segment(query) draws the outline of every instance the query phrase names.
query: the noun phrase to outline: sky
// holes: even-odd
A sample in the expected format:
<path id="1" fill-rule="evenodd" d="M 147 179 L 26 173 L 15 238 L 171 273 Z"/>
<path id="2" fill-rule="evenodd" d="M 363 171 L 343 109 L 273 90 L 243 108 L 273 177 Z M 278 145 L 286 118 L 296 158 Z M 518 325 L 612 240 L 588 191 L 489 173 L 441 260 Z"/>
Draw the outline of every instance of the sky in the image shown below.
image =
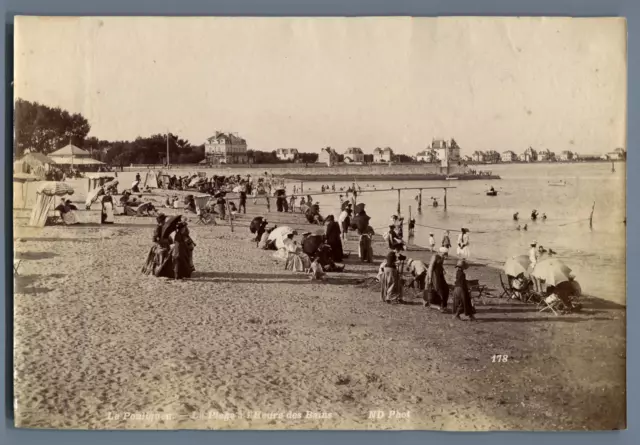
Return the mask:
<path id="1" fill-rule="evenodd" d="M 354 145 L 371 154 L 376 146 L 391 146 L 396 153 L 414 154 L 425 149 L 434 138 L 456 139 L 464 154 L 489 150 L 523 152 L 528 146 L 558 152 L 568 150 L 584 154 L 607 152 L 626 145 L 627 36 L 625 19 L 513 18 L 138 18 L 16 17 L 15 33 L 14 96 L 83 114 L 91 125 L 90 136 L 111 140 L 127 140 L 170 131 L 198 145 L 217 131 L 235 132 L 247 140 L 249 149 L 267 150 L 290 146 L 306 152 L 319 152 L 321 147 L 330 146 L 341 152 Z"/>

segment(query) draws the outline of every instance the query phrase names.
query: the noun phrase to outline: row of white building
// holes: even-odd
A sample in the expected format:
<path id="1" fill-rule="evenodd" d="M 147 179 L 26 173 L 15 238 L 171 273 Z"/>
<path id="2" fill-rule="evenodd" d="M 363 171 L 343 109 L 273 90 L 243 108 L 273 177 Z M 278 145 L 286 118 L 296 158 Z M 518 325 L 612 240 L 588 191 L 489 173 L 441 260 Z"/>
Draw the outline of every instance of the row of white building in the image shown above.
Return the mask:
<path id="1" fill-rule="evenodd" d="M 545 150 L 537 151 L 530 147 L 519 155 L 513 151 L 509 150 L 505 151 L 500 154 L 500 162 L 546 162 L 557 161 L 564 162 L 577 161 L 585 159 L 620 160 L 626 159 L 626 151 L 622 148 L 617 148 L 611 152 L 600 155 L 586 155 L 566 150 L 557 155 L 549 150 Z M 487 159 L 487 153 L 479 152 L 475 152 L 471 159 L 477 162 L 487 162 L 492 159 Z"/>
<path id="2" fill-rule="evenodd" d="M 249 162 L 247 151 L 247 142 L 236 133 L 218 131 L 205 141 L 205 162 L 209 164 L 245 164 Z M 363 150 L 359 147 L 348 147 L 341 156 L 337 151 L 330 147 L 321 149 L 317 162 L 333 165 L 340 161 L 353 164 L 363 164 L 367 162 L 382 163 L 394 162 L 397 156 L 390 147 L 378 147 L 374 149 L 372 155 L 366 156 Z M 439 162 L 444 165 L 460 161 L 460 148 L 454 139 L 447 141 L 443 139 L 433 139 L 431 143 L 427 149 L 417 154 L 415 158 L 418 162 Z M 294 162 L 299 156 L 299 151 L 295 148 L 277 148 L 276 153 L 277 158 L 283 161 Z"/>
<path id="3" fill-rule="evenodd" d="M 443 139 L 433 139 L 431 143 L 427 149 L 418 153 L 414 158 L 417 162 L 438 162 L 445 166 L 449 163 L 456 163 L 461 160 L 460 149 L 454 139 L 447 141 Z M 370 161 L 376 163 L 388 163 L 393 162 L 398 158 L 390 147 L 381 148 L 377 147 L 373 151 Z M 360 164 L 366 162 L 366 156 L 362 149 L 358 147 L 348 147 L 343 154 L 343 162 L 348 163 Z M 322 149 L 317 162 L 331 165 L 337 163 L 340 156 L 336 151 L 329 147 Z"/>
<path id="4" fill-rule="evenodd" d="M 582 155 L 569 151 L 563 151 L 558 155 L 548 150 L 537 151 L 530 146 L 520 155 L 509 149 L 501 153 L 494 151 L 481 152 L 476 150 L 471 156 L 461 156 L 460 148 L 454 139 L 433 139 L 429 146 L 414 157 L 416 162 L 438 163 L 445 167 L 462 162 L 492 163 L 499 162 L 537 162 L 560 161 L 573 161 L 585 158 L 589 159 L 598 158 L 609 160 L 621 160 L 626 159 L 625 149 L 619 148 L 603 155 Z M 246 140 L 233 133 L 217 132 L 205 141 L 205 162 L 209 164 L 244 164 L 249 163 Z M 381 163 L 388 163 L 396 161 L 398 157 L 390 147 L 375 148 L 372 154 L 366 155 L 360 147 L 349 147 L 341 154 L 329 146 L 321 149 L 317 162 L 329 165 L 334 165 L 341 161 L 348 164 Z M 283 161 L 295 162 L 299 155 L 299 151 L 295 148 L 280 148 L 276 150 L 276 157 Z"/>

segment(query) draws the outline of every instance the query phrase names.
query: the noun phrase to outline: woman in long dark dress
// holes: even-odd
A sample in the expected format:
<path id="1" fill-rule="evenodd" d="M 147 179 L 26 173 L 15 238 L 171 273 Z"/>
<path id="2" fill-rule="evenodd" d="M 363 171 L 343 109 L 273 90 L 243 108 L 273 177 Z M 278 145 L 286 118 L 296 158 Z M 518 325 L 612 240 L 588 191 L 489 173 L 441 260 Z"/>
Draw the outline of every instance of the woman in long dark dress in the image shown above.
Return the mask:
<path id="1" fill-rule="evenodd" d="M 403 303 L 403 293 L 402 284 L 399 272 L 396 265 L 397 256 L 394 251 L 388 253 L 385 266 L 383 269 L 380 280 L 381 288 L 381 298 L 383 302 L 390 303 Z"/>
<path id="2" fill-rule="evenodd" d="M 449 288 L 445 277 L 443 265 L 444 261 L 441 255 L 436 254 L 431 257 L 427 273 L 427 283 L 426 290 L 423 297 L 425 306 L 439 306 L 442 313 L 446 310 L 449 297 Z"/>
<path id="3" fill-rule="evenodd" d="M 113 199 L 111 195 L 110 191 L 106 191 L 106 194 L 102 198 L 101 202 L 102 206 L 101 213 L 101 224 L 114 224 L 114 206 Z"/>
<path id="4" fill-rule="evenodd" d="M 344 257 L 343 247 L 342 247 L 340 226 L 335 220 L 333 215 L 329 215 L 326 219 L 327 223 L 326 231 L 325 235 L 326 243 L 331 247 L 332 255 L 334 262 L 342 262 Z"/>
<path id="5" fill-rule="evenodd" d="M 192 256 L 192 241 L 188 234 L 188 230 L 184 221 L 177 224 L 173 243 L 165 260 L 156 272 L 156 276 L 171 278 L 178 280 L 190 277 L 193 270 L 193 265 L 191 260 Z"/>
<path id="6" fill-rule="evenodd" d="M 355 215 L 351 220 L 351 228 L 356 230 L 359 235 L 359 257 L 362 262 L 372 262 L 373 256 L 371 242 L 373 234 L 373 229 L 369 230 L 370 228 L 369 223 L 371 218 L 367 214 L 365 211 L 365 203 L 360 203 L 355 208 Z"/>
<path id="7" fill-rule="evenodd" d="M 149 275 L 154 275 L 158 269 L 166 261 L 171 245 L 173 241 L 169 235 L 163 239 L 162 234 L 162 229 L 166 221 L 166 215 L 161 213 L 156 217 L 157 225 L 154 230 L 153 239 L 153 245 L 148 255 L 147 260 L 142 270 L 143 273 Z"/>
<path id="8" fill-rule="evenodd" d="M 454 304 L 454 318 L 461 320 L 460 315 L 464 313 L 468 318 L 470 320 L 474 321 L 476 320 L 474 316 L 475 310 L 472 305 L 471 298 L 466 278 L 465 270 L 468 266 L 464 259 L 460 259 L 456 266 L 456 274 L 455 287 L 453 292 Z"/>

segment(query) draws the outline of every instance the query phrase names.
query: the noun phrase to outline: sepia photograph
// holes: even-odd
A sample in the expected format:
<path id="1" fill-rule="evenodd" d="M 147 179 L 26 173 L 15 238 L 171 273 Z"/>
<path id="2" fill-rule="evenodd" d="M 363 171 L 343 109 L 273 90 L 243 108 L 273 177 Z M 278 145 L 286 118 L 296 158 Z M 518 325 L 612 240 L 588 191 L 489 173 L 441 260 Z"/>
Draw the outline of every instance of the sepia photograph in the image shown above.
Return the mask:
<path id="1" fill-rule="evenodd" d="M 13 89 L 13 408 L 17 428 L 123 430 L 320 430 L 593 431 L 626 429 L 626 259 L 627 25 L 624 18 L 516 17 L 269 17 L 16 17 L 15 21 Z"/>

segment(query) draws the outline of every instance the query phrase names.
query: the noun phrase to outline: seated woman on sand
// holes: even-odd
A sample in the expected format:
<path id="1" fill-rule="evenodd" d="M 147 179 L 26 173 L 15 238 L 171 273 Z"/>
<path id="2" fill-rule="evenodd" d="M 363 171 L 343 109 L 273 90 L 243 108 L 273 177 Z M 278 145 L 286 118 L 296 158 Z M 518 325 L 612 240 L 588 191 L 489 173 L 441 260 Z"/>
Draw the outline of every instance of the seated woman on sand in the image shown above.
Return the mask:
<path id="1" fill-rule="evenodd" d="M 319 203 L 317 203 L 312 206 L 305 212 L 305 216 L 308 222 L 312 224 L 319 224 L 319 225 L 323 223 L 323 219 L 320 213 L 319 207 Z"/>
<path id="2" fill-rule="evenodd" d="M 79 222 L 74 211 L 78 208 L 72 204 L 70 200 L 66 200 L 63 198 L 60 203 L 55 209 L 59 213 L 60 217 L 64 223 L 64 224 L 68 225 L 72 225 L 79 224 Z"/>
<path id="3" fill-rule="evenodd" d="M 138 198 L 128 196 L 127 199 L 123 200 L 124 196 L 121 198 L 120 203 L 123 209 L 122 214 L 126 216 L 140 216 L 137 211 L 137 209 L 140 205 L 142 203 L 136 199 Z"/>
<path id="4" fill-rule="evenodd" d="M 285 270 L 290 270 L 296 272 L 306 272 L 311 266 L 311 260 L 302 250 L 301 246 L 290 238 L 284 242 L 285 246 L 281 250 L 285 249 L 283 253 L 287 255 L 285 263 Z"/>
<path id="5" fill-rule="evenodd" d="M 150 202 L 148 202 L 141 204 L 136 210 L 136 216 L 155 216 L 157 215 L 157 211 L 154 205 Z"/>

